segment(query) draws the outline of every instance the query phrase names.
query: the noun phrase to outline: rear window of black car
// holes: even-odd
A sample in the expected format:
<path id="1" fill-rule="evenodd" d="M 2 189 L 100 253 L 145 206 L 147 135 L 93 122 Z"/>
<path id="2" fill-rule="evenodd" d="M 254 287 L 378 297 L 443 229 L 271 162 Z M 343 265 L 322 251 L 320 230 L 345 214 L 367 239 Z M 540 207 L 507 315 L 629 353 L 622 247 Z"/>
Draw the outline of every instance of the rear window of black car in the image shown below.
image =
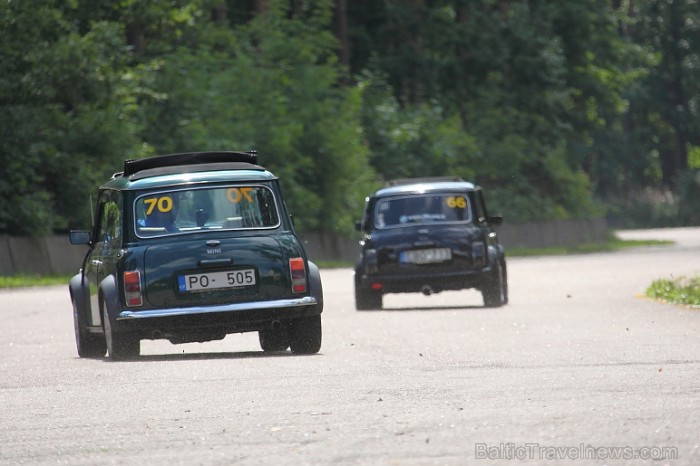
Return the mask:
<path id="1" fill-rule="evenodd" d="M 374 224 L 376 228 L 382 229 L 424 224 L 471 222 L 471 209 L 468 197 L 463 194 L 429 194 L 387 198 L 379 200 L 375 206 L 374 219 Z"/>
<path id="2" fill-rule="evenodd" d="M 134 205 L 135 231 L 139 237 L 147 237 L 162 236 L 207 230 L 239 230 L 269 228 L 276 228 L 280 222 L 274 194 L 270 189 L 264 186 L 236 186 L 182 189 L 147 193 L 136 198 Z"/>

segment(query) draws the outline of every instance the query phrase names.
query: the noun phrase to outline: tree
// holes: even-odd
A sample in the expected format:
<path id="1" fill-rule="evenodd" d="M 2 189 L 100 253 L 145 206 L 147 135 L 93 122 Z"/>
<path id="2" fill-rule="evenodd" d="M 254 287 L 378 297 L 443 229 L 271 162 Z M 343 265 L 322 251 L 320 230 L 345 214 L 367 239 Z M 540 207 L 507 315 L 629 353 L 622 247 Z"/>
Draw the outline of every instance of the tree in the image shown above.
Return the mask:
<path id="1" fill-rule="evenodd" d="M 459 173 L 473 180 L 494 187 L 496 206 L 510 214 L 512 220 L 590 215 L 592 211 L 588 179 L 565 148 L 572 131 L 567 120 L 571 118 L 574 90 L 566 82 L 566 64 L 562 41 L 553 28 L 554 6 L 537 2 L 481 1 L 468 3 L 443 0 L 429 1 L 385 1 L 382 8 L 376 5 L 369 10 L 372 21 L 353 25 L 354 36 L 371 37 L 360 50 L 367 61 L 363 64 L 353 61 L 355 67 L 365 66 L 373 77 L 380 77 L 393 94 L 395 101 L 386 97 L 376 105 L 366 100 L 365 123 L 375 168 L 386 178 L 399 170 L 406 176 Z M 396 137 L 410 137 L 410 144 L 393 147 Z M 393 126 L 370 128 L 376 122 L 392 124 L 386 117 L 393 115 Z M 359 6 L 351 13 L 363 18 Z"/>
<path id="2" fill-rule="evenodd" d="M 304 216 L 297 216 L 297 226 L 302 230 L 349 231 L 374 175 L 366 162 L 367 149 L 362 142 L 359 115 L 360 98 L 357 90 L 338 86 L 342 72 L 336 57 L 337 43 L 332 34 L 333 4 L 329 1 L 315 2 L 292 9 L 285 1 L 269 1 L 267 7 L 246 24 L 233 27 L 210 23 L 201 15 L 202 24 L 195 23 L 193 29 L 185 32 L 187 38 L 170 55 L 163 57 L 156 84 L 164 96 L 146 104 L 148 128 L 142 135 L 159 153 L 194 150 L 257 149 L 262 163 L 280 176 L 293 212 L 303 212 Z"/>
<path id="3" fill-rule="evenodd" d="M 94 190 L 97 178 L 104 179 L 117 162 L 138 152 L 139 144 L 135 137 L 134 104 L 134 90 L 125 66 L 126 50 L 119 25 L 105 22 L 95 22 L 83 33 L 66 16 L 72 6 L 55 1 L 41 0 L 30 5 L 25 2 L 3 2 L 0 7 L 0 61 L 3 65 L 0 81 L 0 100 L 5 111 L 0 115 L 0 126 L 4 130 L 0 144 L 0 163 L 4 168 L 0 181 L 0 228 L 14 234 L 44 234 L 73 225 L 84 225 L 89 219 L 88 193 Z"/>
<path id="4" fill-rule="evenodd" d="M 658 58 L 645 81 L 646 98 L 640 99 L 640 111 L 647 115 L 646 125 L 654 128 L 655 137 L 646 141 L 659 155 L 663 185 L 676 191 L 681 176 L 688 168 L 688 153 L 694 147 L 700 146 L 700 111 L 696 104 L 700 99 L 700 80 L 695 69 L 700 61 L 700 30 L 697 22 L 700 17 L 700 3 L 694 0 L 684 0 L 662 1 L 654 0 L 646 2 L 636 2 L 636 8 L 630 11 L 630 28 L 632 38 L 637 42 L 649 44 Z"/>

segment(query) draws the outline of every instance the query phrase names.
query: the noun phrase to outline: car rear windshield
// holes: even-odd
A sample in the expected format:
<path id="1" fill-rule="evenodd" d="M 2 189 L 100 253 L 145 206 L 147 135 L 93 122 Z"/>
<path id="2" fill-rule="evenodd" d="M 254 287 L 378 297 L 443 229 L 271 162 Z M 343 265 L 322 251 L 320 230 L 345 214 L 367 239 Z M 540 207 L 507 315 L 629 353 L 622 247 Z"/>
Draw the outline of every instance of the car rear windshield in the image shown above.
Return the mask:
<path id="1" fill-rule="evenodd" d="M 264 186 L 249 185 L 208 188 L 194 188 L 169 191 L 151 192 L 137 197 L 134 204 L 135 231 L 138 237 L 151 237 L 209 230 L 239 230 L 269 228 L 276 228 L 280 223 L 274 195 L 270 189 Z"/>
<path id="2" fill-rule="evenodd" d="M 471 211 L 468 198 L 463 194 L 426 194 L 401 197 L 386 198 L 378 201 L 375 208 L 374 221 L 375 227 L 381 229 L 408 226 L 420 224 L 450 223 L 467 222 L 471 221 Z"/>

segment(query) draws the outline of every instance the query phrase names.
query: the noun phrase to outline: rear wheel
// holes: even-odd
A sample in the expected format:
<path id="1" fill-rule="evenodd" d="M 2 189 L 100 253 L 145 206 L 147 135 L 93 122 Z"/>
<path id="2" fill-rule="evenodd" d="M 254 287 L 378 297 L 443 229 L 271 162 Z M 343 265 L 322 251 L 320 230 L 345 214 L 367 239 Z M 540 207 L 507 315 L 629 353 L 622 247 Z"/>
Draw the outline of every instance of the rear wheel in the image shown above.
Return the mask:
<path id="1" fill-rule="evenodd" d="M 284 325 L 281 328 L 277 329 L 262 330 L 258 332 L 260 345 L 264 352 L 275 352 L 284 351 L 290 346 L 290 338 L 288 326 Z"/>
<path id="2" fill-rule="evenodd" d="M 382 308 L 382 293 L 372 290 L 363 289 L 356 286 L 355 289 L 355 304 L 356 310 L 377 310 Z"/>
<path id="3" fill-rule="evenodd" d="M 116 361 L 133 359 L 139 356 L 140 352 L 140 340 L 136 335 L 114 332 L 107 312 L 106 306 L 103 305 L 103 324 L 105 333 L 105 337 L 108 354 L 111 359 Z"/>
<path id="4" fill-rule="evenodd" d="M 107 350 L 106 343 L 104 335 L 91 335 L 88 330 L 81 312 L 73 301 L 73 309 L 74 329 L 77 351 L 80 358 L 99 358 L 104 356 Z"/>
<path id="5" fill-rule="evenodd" d="M 293 322 L 290 328 L 290 347 L 292 352 L 296 354 L 315 354 L 320 350 L 322 337 L 321 315 L 306 317 Z"/>
<path id="6" fill-rule="evenodd" d="M 497 261 L 496 266 L 486 282 L 482 286 L 482 294 L 485 307 L 499 307 L 506 304 L 508 301 L 507 284 L 507 278 L 505 266 L 501 261 Z"/>

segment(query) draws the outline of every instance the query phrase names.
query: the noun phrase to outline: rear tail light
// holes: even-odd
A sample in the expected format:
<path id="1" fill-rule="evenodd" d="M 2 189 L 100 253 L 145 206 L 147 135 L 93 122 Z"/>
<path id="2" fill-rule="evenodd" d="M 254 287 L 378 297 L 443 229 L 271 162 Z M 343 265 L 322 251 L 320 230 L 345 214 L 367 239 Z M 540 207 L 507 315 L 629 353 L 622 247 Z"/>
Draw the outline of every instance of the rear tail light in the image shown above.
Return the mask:
<path id="1" fill-rule="evenodd" d="M 378 255 L 376 249 L 367 249 L 364 253 L 364 259 L 365 273 L 370 274 L 378 273 Z"/>
<path id="2" fill-rule="evenodd" d="M 141 280 L 140 271 L 136 270 L 137 271 L 126 271 L 123 276 L 125 297 L 126 305 L 131 307 L 140 306 L 143 304 Z"/>
<path id="3" fill-rule="evenodd" d="M 295 293 L 301 293 L 306 292 L 307 286 L 305 262 L 302 258 L 291 258 L 289 262 L 290 272 L 291 276 L 292 290 Z"/>

